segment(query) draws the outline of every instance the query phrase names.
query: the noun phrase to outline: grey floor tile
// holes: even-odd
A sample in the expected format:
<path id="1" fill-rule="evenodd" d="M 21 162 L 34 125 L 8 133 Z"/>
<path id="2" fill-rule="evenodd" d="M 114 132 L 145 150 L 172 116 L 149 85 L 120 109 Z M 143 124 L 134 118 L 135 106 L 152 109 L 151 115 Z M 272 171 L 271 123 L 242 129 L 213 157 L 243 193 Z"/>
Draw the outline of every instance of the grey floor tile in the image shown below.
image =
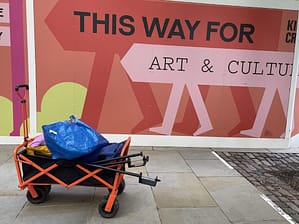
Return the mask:
<path id="1" fill-rule="evenodd" d="M 159 211 L 161 220 L 163 224 L 230 224 L 230 223 L 226 217 L 219 208 L 215 207 L 202 207 L 200 208 L 170 208 L 160 209 Z"/>
<path id="2" fill-rule="evenodd" d="M 14 224 L 45 224 L 68 223 L 72 224 L 81 223 L 86 223 L 89 215 L 90 207 L 93 205 L 95 193 L 95 187 L 89 187 L 77 186 L 71 189 L 67 189 L 59 185 L 52 185 L 51 191 L 46 201 L 43 203 L 36 205 L 28 202 L 21 212 Z M 26 198 L 25 194 L 23 198 Z"/>
<path id="3" fill-rule="evenodd" d="M 180 153 L 185 160 L 194 160 L 198 159 L 201 160 L 218 160 L 218 158 L 210 151 L 202 151 L 199 149 L 194 149 L 192 150 L 185 150 L 180 152 Z"/>
<path id="4" fill-rule="evenodd" d="M 21 196 L 13 196 L 9 195 L 11 196 L 0 196 L 0 223 L 3 224 L 12 224 L 15 220 L 26 202 L 26 199 Z"/>
<path id="5" fill-rule="evenodd" d="M 90 224 L 97 224 L 101 223 L 106 224 L 142 224 L 140 223 L 147 224 L 160 224 L 159 216 L 157 211 L 156 204 L 152 192 L 151 188 L 149 186 L 141 185 L 129 185 L 126 189 L 122 194 L 118 196 L 119 204 L 119 210 L 117 214 L 114 218 L 110 219 L 104 219 L 98 212 L 98 202 L 92 207 L 90 217 L 87 223 Z"/>
<path id="6" fill-rule="evenodd" d="M 203 184 L 212 196 L 218 205 L 230 220 L 235 223 L 249 222 L 276 221 L 284 221 L 283 217 L 279 215 L 276 211 L 261 198 L 258 191 L 246 180 L 242 177 L 208 177 L 206 178 L 200 178 Z"/>
<path id="7" fill-rule="evenodd" d="M 120 205 L 118 214 L 113 219 L 105 219 L 98 214 L 98 204 L 108 194 L 108 190 L 104 188 L 86 187 L 78 186 L 68 190 L 58 185 L 53 185 L 47 201 L 39 205 L 33 205 L 27 202 L 26 195 L 27 189 L 23 191 L 19 190 L 14 161 L 12 156 L 14 145 L 0 145 L 0 224 L 39 224 L 66 223 L 75 224 L 79 223 L 98 224 L 171 224 L 182 224 L 186 223 L 209 224 L 217 223 L 222 224 L 282 224 L 287 223 L 278 213 L 259 197 L 259 192 L 248 182 L 218 160 L 208 148 L 158 147 L 132 147 L 131 154 L 142 151 L 149 156 L 150 160 L 146 167 L 127 169 L 129 171 L 138 173 L 143 172 L 144 176 L 154 177 L 158 176 L 161 180 L 156 187 L 152 187 L 138 183 L 138 178 L 125 175 L 126 187 L 124 191 L 118 198 Z M 261 152 L 260 148 L 251 151 Z M 233 149 L 223 149 L 229 151 Z M 235 149 L 238 151 L 243 149 Z"/>
<path id="8" fill-rule="evenodd" d="M 39 205 L 40 206 L 44 206 L 57 205 L 64 204 L 64 205 L 81 203 L 84 204 L 92 202 L 94 200 L 95 192 L 95 187 L 76 186 L 70 189 L 64 188 L 63 186 L 59 185 L 52 185 L 51 191 L 47 197 L 47 201 Z M 30 205 L 29 203 L 29 206 L 36 206 L 34 205 Z"/>
<path id="9" fill-rule="evenodd" d="M 4 164 L 9 159 L 13 156 L 13 151 L 15 147 L 15 145 L 0 145 L 0 166 Z"/>
<path id="10" fill-rule="evenodd" d="M 178 152 L 174 151 L 154 151 L 150 152 L 150 150 L 148 153 L 149 157 L 149 161 L 146 167 L 147 167 L 148 172 L 191 172 L 191 170 L 183 158 Z"/>
<path id="11" fill-rule="evenodd" d="M 216 160 L 186 160 L 187 164 L 190 166 L 193 171 L 198 177 L 213 176 L 240 176 L 240 175 L 236 170 L 228 168 L 226 165 L 219 160 L 218 159 Z"/>
<path id="12" fill-rule="evenodd" d="M 159 147 L 161 146 L 155 146 L 152 148 L 156 151 L 176 151 L 183 150 L 186 148 L 184 147 L 175 147 L 169 146 L 171 147 L 163 146 Z"/>
<path id="13" fill-rule="evenodd" d="M 158 208 L 188 208 L 201 207 L 216 206 L 215 202 L 213 199 L 193 173 L 149 173 L 153 176 L 158 175 L 161 180 L 153 190 Z"/>
<path id="14" fill-rule="evenodd" d="M 12 158 L 10 158 L 7 162 L 0 166 L 0 175 L 1 179 L 0 184 L 0 195 L 7 194 L 21 194 L 18 187 L 18 180 L 15 165 Z"/>
<path id="15" fill-rule="evenodd" d="M 4 144 L 0 145 L 0 151 L 5 150 L 9 150 L 13 151 L 14 149 L 18 144 Z"/>
<path id="16" fill-rule="evenodd" d="M 77 204 L 73 204 L 69 205 L 63 204 L 52 206 L 54 205 L 46 206 L 38 206 L 40 205 L 32 206 L 26 206 L 21 212 L 14 223 L 15 224 L 56 224 L 60 223 L 67 224 L 81 224 L 87 222 L 90 206 L 83 205 L 79 203 Z"/>

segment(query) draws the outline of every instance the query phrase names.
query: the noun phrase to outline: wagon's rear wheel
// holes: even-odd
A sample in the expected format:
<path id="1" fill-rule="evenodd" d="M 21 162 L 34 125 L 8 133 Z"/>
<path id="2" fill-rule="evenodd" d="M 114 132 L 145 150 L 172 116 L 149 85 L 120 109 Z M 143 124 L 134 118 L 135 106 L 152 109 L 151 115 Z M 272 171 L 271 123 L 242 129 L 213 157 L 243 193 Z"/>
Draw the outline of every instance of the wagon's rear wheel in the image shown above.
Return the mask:
<path id="1" fill-rule="evenodd" d="M 107 203 L 108 199 L 103 199 L 100 203 L 98 207 L 98 210 L 100 215 L 105 218 L 113 218 L 117 213 L 119 209 L 119 202 L 116 198 L 110 212 L 106 212 L 105 209 L 105 207 Z"/>
<path id="2" fill-rule="evenodd" d="M 45 202 L 49 193 L 51 189 L 51 185 L 46 185 L 44 186 L 34 186 L 34 188 L 38 195 L 38 197 L 34 198 L 32 196 L 30 192 L 31 191 L 27 191 L 27 192 L 26 196 L 28 201 L 33 204 L 39 204 Z"/>

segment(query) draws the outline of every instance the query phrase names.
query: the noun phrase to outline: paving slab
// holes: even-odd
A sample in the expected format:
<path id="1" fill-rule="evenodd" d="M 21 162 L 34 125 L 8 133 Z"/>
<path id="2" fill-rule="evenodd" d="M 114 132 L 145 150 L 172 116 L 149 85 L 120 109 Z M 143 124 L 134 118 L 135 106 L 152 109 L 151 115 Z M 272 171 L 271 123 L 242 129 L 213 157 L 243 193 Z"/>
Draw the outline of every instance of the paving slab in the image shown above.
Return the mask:
<path id="1" fill-rule="evenodd" d="M 183 158 L 179 152 L 173 151 L 148 151 L 147 154 L 148 154 L 150 159 L 147 165 L 146 165 L 148 172 L 191 172 L 191 170 L 189 166 L 188 166 Z"/>
<path id="2" fill-rule="evenodd" d="M 245 178 L 241 177 L 205 177 L 200 179 L 201 181 L 221 209 L 230 220 L 234 223 L 238 223 L 272 221 L 276 221 L 285 222 L 284 218 L 281 216 L 269 205 L 259 196 L 260 194 L 253 185 L 250 184 Z"/>
<path id="3" fill-rule="evenodd" d="M 161 181 L 156 188 L 153 188 L 153 190 L 158 208 L 186 208 L 205 207 L 216 206 L 216 203 L 201 183 L 193 173 L 149 173 L 153 176 L 159 175 Z"/>
<path id="4" fill-rule="evenodd" d="M 27 202 L 20 212 L 14 224 L 26 224 L 37 223 L 41 224 L 62 223 L 86 223 L 91 205 L 94 199 L 94 193 L 95 191 L 93 187 L 82 187 L 78 186 L 71 189 L 67 189 L 61 186 L 57 185 L 52 185 L 52 189 L 45 202 L 37 205 Z M 22 201 L 27 200 L 24 194 Z M 27 192 L 26 188 L 23 192 Z"/>
<path id="5" fill-rule="evenodd" d="M 48 205 L 49 206 L 44 205 L 42 206 L 38 205 L 32 206 L 25 206 L 21 211 L 14 224 L 31 224 L 35 223 L 42 224 L 56 224 L 60 223 L 67 224 L 81 224 L 87 222 L 90 206 L 83 205 L 80 203 L 76 204 L 72 204 Z"/>
<path id="6" fill-rule="evenodd" d="M 228 224 L 283 224 L 288 222 L 283 218 L 259 196 L 259 192 L 246 179 L 224 165 L 208 148 L 134 147 L 131 153 L 142 151 L 151 158 L 147 166 L 126 170 L 138 173 L 142 172 L 146 176 L 154 177 L 158 176 L 161 180 L 156 187 L 152 187 L 138 183 L 138 178 L 125 175 L 126 187 L 124 191 L 118 198 L 120 205 L 118 214 L 113 219 L 104 219 L 98 212 L 98 204 L 108 194 L 108 190 L 104 188 L 86 187 L 77 186 L 71 189 L 66 189 L 58 185 L 53 185 L 47 201 L 43 204 L 33 205 L 26 201 L 26 190 L 22 191 L 17 188 L 18 183 L 12 153 L 14 146 L 6 146 L 0 146 L 0 224 L 37 224 L 68 223 L 75 224 L 79 223 L 98 224 L 169 224 L 175 224 L 194 223 L 199 224 L 212 223 Z"/>
<path id="7" fill-rule="evenodd" d="M 0 196 L 0 223 L 3 224 L 9 224 L 14 223 L 15 220 L 24 206 L 26 202 L 26 200 L 24 197 L 20 196 L 15 196 L 9 195 L 11 196 Z"/>
<path id="8" fill-rule="evenodd" d="M 0 148 L 0 166 L 6 162 L 9 161 L 7 160 L 13 156 L 13 151 L 15 147 L 15 145 L 1 145 Z"/>
<path id="9" fill-rule="evenodd" d="M 5 194 L 9 195 L 13 195 L 22 194 L 18 187 L 18 180 L 15 166 L 14 162 L 12 158 L 11 157 L 8 161 L 0 166 L 0 175 L 1 179 L 0 184 L 0 195 L 5 195 Z"/>
<path id="10" fill-rule="evenodd" d="M 182 151 L 179 152 L 185 160 L 218 160 L 218 158 L 210 151 L 212 150 L 207 151 L 203 151 L 200 149 L 189 149 Z"/>
<path id="11" fill-rule="evenodd" d="M 162 147 L 158 146 L 154 146 L 153 149 L 153 150 L 158 151 L 178 151 L 183 150 L 186 148 L 184 147 L 174 147 L 160 146 Z"/>
<path id="12" fill-rule="evenodd" d="M 218 152 L 217 154 L 235 169 L 261 192 L 265 195 L 275 204 L 292 218 L 295 222 L 299 222 L 299 187 L 298 171 L 299 159 L 299 153 L 271 153 L 235 152 Z"/>
<path id="13" fill-rule="evenodd" d="M 161 220 L 163 224 L 221 224 L 229 224 L 231 223 L 223 213 L 218 207 L 203 207 L 199 208 L 163 208 L 159 210 Z"/>
<path id="14" fill-rule="evenodd" d="M 142 224 L 161 224 L 159 217 L 156 205 L 155 200 L 152 193 L 151 187 L 144 185 L 138 185 L 131 185 L 127 186 L 125 190 L 122 194 L 118 196 L 119 204 L 119 210 L 115 217 L 111 219 L 106 219 L 99 215 L 98 210 L 98 201 L 95 201 L 91 209 L 90 217 L 87 222 L 89 224 L 100 224 L 98 223 L 107 224 Z"/>
<path id="15" fill-rule="evenodd" d="M 37 205 L 40 206 L 52 206 L 64 204 L 64 205 L 75 204 L 87 204 L 93 201 L 95 196 L 95 187 L 76 186 L 70 189 L 64 188 L 63 186 L 59 185 L 53 185 L 52 184 L 51 191 L 48 196 L 46 201 L 44 203 Z M 29 203 L 28 206 L 36 206 Z"/>
<path id="16" fill-rule="evenodd" d="M 228 168 L 226 165 L 219 160 L 218 159 L 216 160 L 186 160 L 186 162 L 190 167 L 195 174 L 199 177 L 212 176 L 240 176 L 240 175 L 236 170 Z"/>

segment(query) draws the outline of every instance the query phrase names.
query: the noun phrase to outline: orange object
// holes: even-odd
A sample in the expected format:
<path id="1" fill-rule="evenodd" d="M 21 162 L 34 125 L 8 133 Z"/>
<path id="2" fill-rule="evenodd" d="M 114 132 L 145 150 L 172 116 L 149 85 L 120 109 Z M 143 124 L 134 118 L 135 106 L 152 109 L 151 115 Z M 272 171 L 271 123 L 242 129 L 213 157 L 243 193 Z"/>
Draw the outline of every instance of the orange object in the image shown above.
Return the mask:
<path id="1" fill-rule="evenodd" d="M 51 154 L 43 153 L 35 153 L 39 151 L 29 145 L 35 138 L 30 139 L 28 136 L 27 113 L 25 95 L 23 97 L 19 92 L 19 88 L 25 88 L 25 91 L 29 90 L 29 85 L 21 85 L 16 87 L 16 91 L 20 97 L 23 108 L 24 136 L 24 142 L 14 149 L 14 158 L 18 179 L 20 189 L 28 188 L 27 197 L 28 201 L 34 204 L 37 204 L 45 202 L 53 184 L 59 184 L 66 188 L 71 188 L 79 185 L 82 186 L 105 187 L 109 190 L 109 195 L 100 202 L 98 210 L 101 215 L 106 218 L 112 218 L 117 214 L 119 207 L 117 196 L 124 191 L 125 185 L 124 175 L 128 175 L 138 177 L 140 183 L 156 187 L 156 183 L 161 180 L 142 176 L 142 173 L 135 173 L 126 171 L 126 167 L 130 168 L 132 167 L 145 166 L 149 159 L 148 156 L 144 156 L 142 152 L 128 155 L 131 139 L 129 136 L 125 141 L 121 142 L 122 146 L 120 153 L 116 158 L 101 160 L 91 163 L 86 163 L 79 160 L 52 159 Z M 139 160 L 132 161 L 131 158 L 139 158 Z"/>

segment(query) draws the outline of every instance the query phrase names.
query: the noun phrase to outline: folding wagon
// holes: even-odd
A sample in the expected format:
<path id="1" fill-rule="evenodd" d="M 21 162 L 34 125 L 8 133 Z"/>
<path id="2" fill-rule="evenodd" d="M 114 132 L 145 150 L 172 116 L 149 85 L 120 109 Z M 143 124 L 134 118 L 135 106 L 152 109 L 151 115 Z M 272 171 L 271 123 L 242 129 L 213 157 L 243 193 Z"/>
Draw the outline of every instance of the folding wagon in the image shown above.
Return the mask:
<path id="1" fill-rule="evenodd" d="M 149 157 L 142 154 L 142 152 L 129 155 L 129 151 L 131 138 L 129 136 L 125 141 L 115 144 L 115 149 L 119 152 L 112 158 L 107 158 L 91 162 L 84 162 L 79 159 L 53 159 L 49 153 L 29 145 L 36 138 L 28 138 L 28 131 L 26 101 L 25 96 L 29 89 L 29 85 L 19 85 L 15 89 L 21 100 L 23 113 L 23 120 L 24 142 L 16 147 L 14 151 L 14 158 L 18 179 L 20 189 L 28 189 L 26 196 L 29 202 L 33 204 L 37 204 L 45 202 L 53 184 L 61 185 L 66 188 L 71 188 L 77 186 L 103 187 L 108 189 L 108 195 L 99 203 L 98 210 L 101 215 L 106 218 L 111 218 L 115 216 L 119 209 L 119 202 L 117 198 L 124 190 L 126 185 L 124 179 L 124 175 L 130 175 L 138 178 L 139 183 L 151 186 L 155 186 L 159 180 L 157 176 L 155 179 L 149 177 L 145 177 L 140 173 L 130 172 L 125 169 L 128 168 L 143 166 L 149 161 Z M 23 95 L 18 91 L 23 87 L 26 94 Z"/>

